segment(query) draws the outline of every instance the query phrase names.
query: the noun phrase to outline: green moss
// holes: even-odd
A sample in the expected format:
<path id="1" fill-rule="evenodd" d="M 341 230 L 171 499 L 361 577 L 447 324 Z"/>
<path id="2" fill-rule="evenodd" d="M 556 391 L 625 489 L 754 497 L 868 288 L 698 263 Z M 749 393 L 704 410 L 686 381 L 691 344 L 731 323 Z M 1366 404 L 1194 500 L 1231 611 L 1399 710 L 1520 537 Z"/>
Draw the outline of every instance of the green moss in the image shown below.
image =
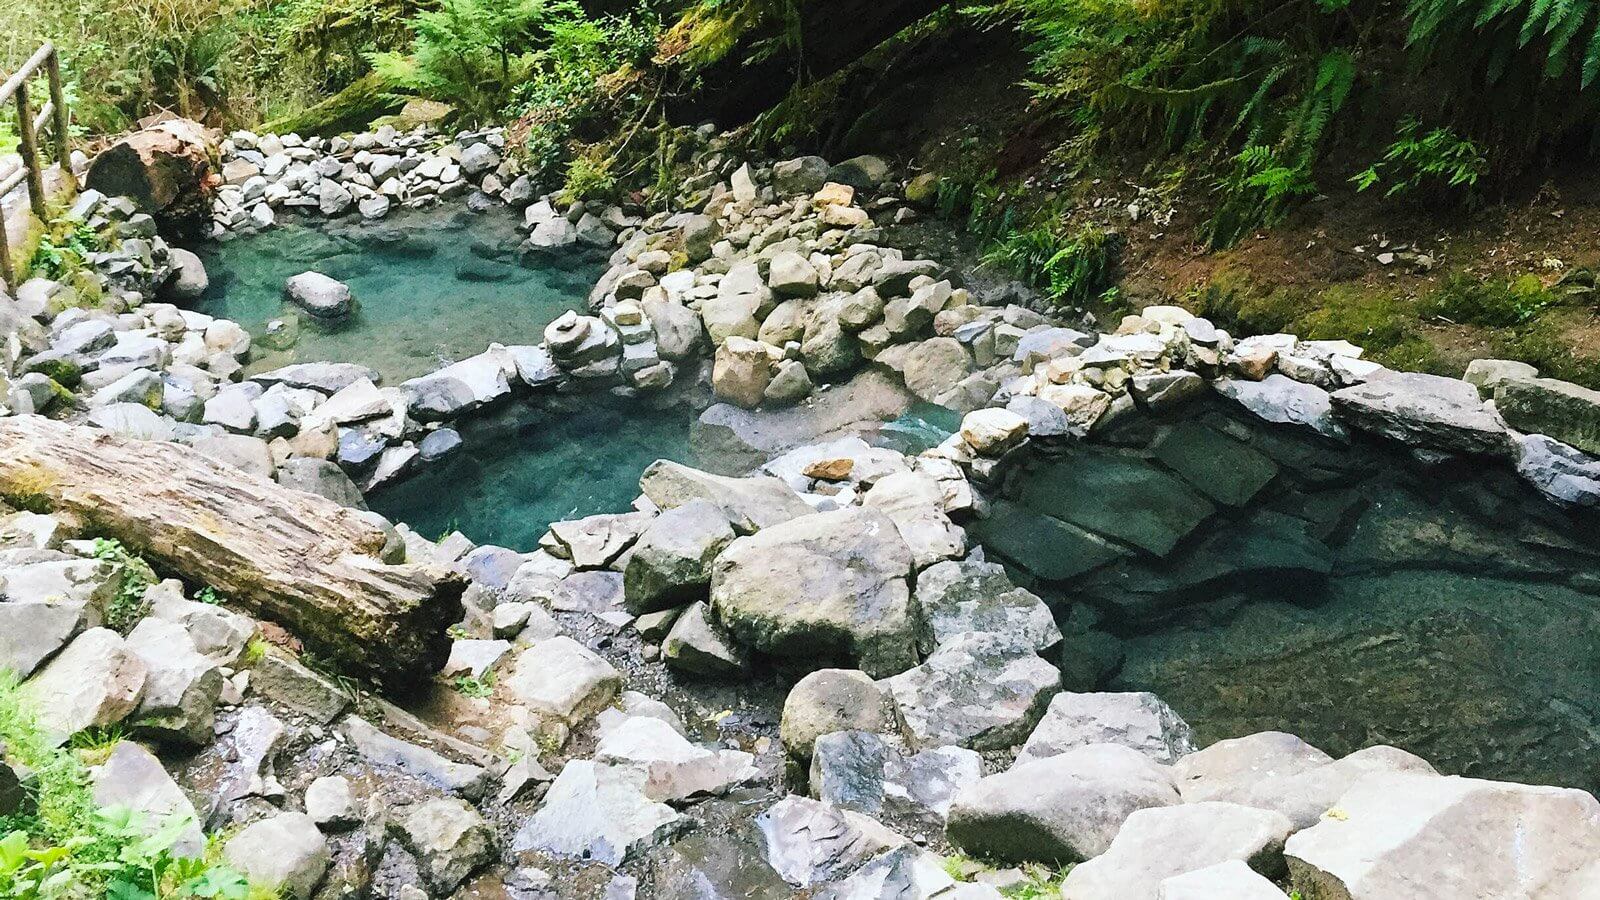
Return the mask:
<path id="1" fill-rule="evenodd" d="M 1520 325 L 1533 319 L 1546 309 L 1556 304 L 1558 298 L 1535 276 L 1530 274 L 1508 281 L 1481 281 L 1463 273 L 1456 273 L 1425 297 L 1419 306 L 1422 315 L 1447 321 L 1452 323 L 1500 327 Z"/>
<path id="2" fill-rule="evenodd" d="M 273 133 L 296 133 L 307 136 L 314 135 L 326 136 L 363 129 L 376 118 L 396 112 L 402 107 L 403 100 L 394 96 L 390 85 L 378 75 L 370 72 L 334 95 L 304 110 L 268 122 L 261 126 L 263 131 Z"/>

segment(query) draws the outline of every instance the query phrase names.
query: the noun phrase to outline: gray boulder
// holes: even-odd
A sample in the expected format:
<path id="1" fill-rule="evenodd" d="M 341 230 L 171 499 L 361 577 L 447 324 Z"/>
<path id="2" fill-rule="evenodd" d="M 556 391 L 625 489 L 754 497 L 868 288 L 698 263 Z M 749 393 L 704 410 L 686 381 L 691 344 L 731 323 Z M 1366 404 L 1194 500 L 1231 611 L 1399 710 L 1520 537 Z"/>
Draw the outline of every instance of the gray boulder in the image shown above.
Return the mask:
<path id="1" fill-rule="evenodd" d="M 1135 750 L 1117 745 L 1087 745 L 1060 755 L 1018 765 L 982 780 L 958 794 L 951 808 L 946 833 L 951 843 L 964 851 L 1013 862 L 1078 862 L 1104 854 L 1129 816 L 1139 809 L 1174 806 L 1181 802 L 1169 770 Z"/>
<path id="2" fill-rule="evenodd" d="M 1581 790 L 1418 774 L 1391 774 L 1362 779 L 1338 800 L 1339 815 L 1289 837 L 1285 851 L 1293 885 L 1305 896 L 1375 900 L 1399 897 L 1592 897 L 1600 894 L 1600 806 L 1593 796 Z"/>
<path id="3" fill-rule="evenodd" d="M 815 156 L 806 156 L 774 163 L 772 171 L 773 188 L 781 196 L 813 193 L 820 189 L 827 181 L 830 169 L 829 163 L 825 159 Z"/>
<path id="4" fill-rule="evenodd" d="M 1014 639 L 991 634 L 964 634 L 937 649 L 923 664 L 889 678 L 885 682 L 907 736 L 915 747 L 952 745 L 982 750 L 1007 748 L 1023 740 L 1043 714 L 1049 700 L 1060 688 L 1060 671 L 1027 648 L 1019 647 Z"/>
<path id="5" fill-rule="evenodd" d="M 734 676 L 748 668 L 749 662 L 745 652 L 727 637 L 722 630 L 709 621 L 705 601 L 696 601 L 688 606 L 676 619 L 662 644 L 661 656 L 669 667 L 681 672 L 709 677 Z"/>
<path id="6" fill-rule="evenodd" d="M 1600 460 L 1544 435 L 1522 435 L 1517 443 L 1516 467 L 1519 474 L 1546 497 L 1563 506 L 1582 507 L 1600 506 Z"/>
<path id="7" fill-rule="evenodd" d="M 1118 744 L 1140 751 L 1158 763 L 1170 764 L 1194 750 L 1192 732 L 1187 723 L 1160 698 L 1149 692 L 1128 692 L 1082 693 L 1062 692 L 1053 698 L 1043 718 L 1030 736 L 1018 757 L 1018 763 L 1049 757 L 1089 744 Z"/>
<path id="8" fill-rule="evenodd" d="M 118 742 L 104 762 L 90 771 L 93 802 L 100 807 L 123 807 L 143 817 L 142 826 L 148 835 L 175 824 L 175 820 L 187 820 L 187 825 L 181 827 L 172 848 L 175 855 L 192 858 L 198 857 L 204 852 L 206 844 L 194 806 L 153 753 L 136 743 L 126 740 Z"/>
<path id="9" fill-rule="evenodd" d="M 1461 380 L 1420 373 L 1403 372 L 1336 391 L 1330 398 L 1341 419 L 1362 429 L 1415 447 L 1453 453 L 1505 455 L 1510 447 L 1509 435 L 1499 414 L 1484 404 L 1475 387 Z"/>
<path id="10" fill-rule="evenodd" d="M 690 826 L 690 820 L 667 804 L 652 800 L 643 791 L 649 776 L 645 770 L 632 766 L 612 766 L 581 759 L 568 761 L 548 791 L 541 807 L 518 831 L 512 849 L 517 852 L 532 850 L 563 857 L 588 860 L 618 867 L 642 851 L 665 842 Z"/>
<path id="11" fill-rule="evenodd" d="M 1268 779 L 1293 775 L 1332 762 L 1331 757 L 1297 737 L 1283 732 L 1268 731 L 1234 739 L 1223 740 L 1180 758 L 1173 766 L 1174 780 L 1187 803 L 1211 800 L 1245 803 L 1256 785 Z"/>
<path id="12" fill-rule="evenodd" d="M 389 829 L 417 861 L 420 871 L 430 887 L 440 895 L 449 895 L 474 872 L 494 859 L 496 855 L 492 830 L 479 814 L 464 801 L 453 798 L 436 798 L 402 808 L 390 822 Z"/>
<path id="13" fill-rule="evenodd" d="M 1514 379 L 1500 381 L 1495 389 L 1495 404 L 1505 421 L 1521 431 L 1547 435 L 1587 453 L 1600 455 L 1600 392 L 1562 381 L 1546 378 Z"/>
<path id="14" fill-rule="evenodd" d="M 288 299 L 312 315 L 321 318 L 340 318 L 348 315 L 354 309 L 354 300 L 348 285 L 317 272 L 305 272 L 287 279 L 284 290 Z"/>
<path id="15" fill-rule="evenodd" d="M 1288 896 L 1271 881 L 1253 870 L 1243 861 L 1235 859 L 1164 879 L 1156 890 L 1156 900 L 1217 900 L 1224 897 L 1230 900 L 1288 900 Z"/>
<path id="16" fill-rule="evenodd" d="M 833 166 L 828 175 L 828 180 L 844 184 L 859 190 L 873 190 L 885 184 L 890 176 L 890 164 L 881 157 L 870 155 L 861 155 L 843 161 Z"/>
<path id="17" fill-rule="evenodd" d="M 326 831 L 336 831 L 348 829 L 360 821 L 361 810 L 357 802 L 348 779 L 342 776 L 332 775 L 317 778 L 307 788 L 304 795 L 305 811 L 319 827 Z"/>
<path id="18" fill-rule="evenodd" d="M 851 508 L 808 515 L 772 526 L 733 542 L 714 562 L 710 595 L 715 616 L 738 642 L 767 654 L 816 661 L 846 659 L 878 678 L 902 671 L 914 662 L 914 627 L 907 581 L 913 558 L 891 519 L 876 510 Z"/>
<path id="19" fill-rule="evenodd" d="M 326 872 L 332 858 L 326 840 L 310 817 L 303 813 L 285 812 L 247 826 L 227 841 L 222 852 L 227 863 L 255 883 L 276 888 L 294 900 L 309 900 Z"/>
<path id="20" fill-rule="evenodd" d="M 805 676 L 790 690 L 783 707 L 780 725 L 781 740 L 790 754 L 803 760 L 811 757 L 815 741 L 821 736 L 837 731 L 886 732 L 894 723 L 887 705 L 888 697 L 882 688 L 866 674 L 857 670 L 821 669 Z"/>
<path id="21" fill-rule="evenodd" d="M 1164 879 L 1232 860 L 1244 861 L 1254 870 L 1272 878 L 1284 874 L 1283 846 L 1293 827 L 1282 814 L 1229 803 L 1205 802 L 1136 810 L 1128 818 L 1105 853 L 1075 866 L 1062 886 L 1061 900 L 1156 900 Z"/>
<path id="22" fill-rule="evenodd" d="M 127 635 L 126 646 L 140 657 L 147 669 L 144 690 L 134 718 L 138 728 L 166 742 L 198 747 L 209 743 L 214 736 L 215 708 L 224 681 L 217 663 L 199 652 L 193 639 L 181 623 L 164 618 L 146 617 Z"/>
<path id="23" fill-rule="evenodd" d="M 986 632 L 1013 639 L 1019 647 L 1043 653 L 1060 642 L 1062 636 L 1048 607 L 1032 592 L 1014 586 L 1001 565 L 978 560 L 939 562 L 923 571 L 917 576 L 915 597 L 920 613 L 919 647 L 926 654 L 968 632 Z"/>
<path id="24" fill-rule="evenodd" d="M 712 474 L 667 460 L 656 460 L 640 477 L 640 491 L 661 510 L 672 510 L 696 500 L 708 501 L 720 508 L 737 533 L 750 535 L 764 528 L 812 513 L 811 507 L 782 480 L 767 476 L 731 477 Z"/>
<path id="25" fill-rule="evenodd" d="M 374 766 L 392 768 L 470 800 L 480 799 L 486 791 L 490 778 L 488 772 L 481 766 L 449 760 L 436 751 L 386 734 L 357 716 L 350 716 L 340 725 L 340 730 L 361 757 Z"/>
<path id="26" fill-rule="evenodd" d="M 335 463 L 329 460 L 307 457 L 298 457 L 287 460 L 275 471 L 276 482 L 285 487 L 318 495 L 346 507 L 365 510 L 367 506 L 360 490 L 345 472 Z"/>
<path id="27" fill-rule="evenodd" d="M 134 712 L 143 693 L 147 671 L 145 662 L 117 633 L 103 628 L 94 628 L 80 634 L 24 686 L 33 702 L 47 739 L 59 742 L 86 728 L 118 723 Z"/>
<path id="28" fill-rule="evenodd" d="M 558 636 L 534 643 L 519 653 L 512 675 L 505 682 L 506 689 L 521 703 L 537 714 L 553 717 L 569 724 L 588 718 L 607 705 L 621 687 L 622 675 L 603 659 L 570 637 Z"/>
<path id="29" fill-rule="evenodd" d="M 1380 745 L 1362 749 L 1325 764 L 1293 773 L 1269 776 L 1255 782 L 1237 803 L 1275 811 L 1287 816 L 1297 830 L 1314 826 L 1327 811 L 1334 808 L 1345 792 L 1366 777 L 1393 773 L 1438 774 L 1426 760 L 1398 748 Z"/>
<path id="30" fill-rule="evenodd" d="M 25 679 L 82 630 L 98 622 L 99 614 L 87 601 L 9 600 L 0 604 L 0 669 L 10 670 Z"/>
<path id="31" fill-rule="evenodd" d="M 756 823 L 765 841 L 767 863 L 786 881 L 795 887 L 804 888 L 839 879 L 849 874 L 882 852 L 907 843 L 905 839 L 869 817 L 807 798 L 790 795 L 757 816 Z"/>
<path id="32" fill-rule="evenodd" d="M 1348 433 L 1333 413 L 1331 398 L 1327 391 L 1315 386 L 1296 381 L 1275 372 L 1260 381 L 1220 378 L 1212 384 L 1217 393 L 1234 401 L 1265 421 L 1307 427 L 1327 437 L 1342 441 L 1348 439 Z"/>
<path id="33" fill-rule="evenodd" d="M 761 772 L 754 766 L 751 754 L 739 750 L 713 749 L 692 744 L 669 721 L 649 715 L 627 716 L 603 734 L 593 756 L 596 763 L 640 768 L 646 775 L 640 790 L 652 801 L 681 801 L 697 795 L 720 794 L 737 785 L 758 778 Z"/>
<path id="34" fill-rule="evenodd" d="M 937 747 L 906 755 L 880 736 L 868 731 L 843 731 L 822 735 L 816 741 L 810 769 L 809 786 L 814 797 L 840 807 L 876 817 L 909 820 L 932 829 L 942 829 L 955 794 L 980 780 L 983 760 L 977 752 L 959 747 Z"/>

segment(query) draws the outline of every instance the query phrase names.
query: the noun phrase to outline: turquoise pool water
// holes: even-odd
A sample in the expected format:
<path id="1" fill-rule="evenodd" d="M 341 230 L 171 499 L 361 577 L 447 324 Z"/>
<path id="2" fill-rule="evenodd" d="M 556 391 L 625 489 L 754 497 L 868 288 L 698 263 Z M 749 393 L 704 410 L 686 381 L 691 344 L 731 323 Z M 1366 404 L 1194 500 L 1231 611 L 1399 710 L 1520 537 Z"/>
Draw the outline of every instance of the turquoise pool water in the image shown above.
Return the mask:
<path id="1" fill-rule="evenodd" d="M 567 309 L 581 308 L 600 269 L 596 262 L 523 266 L 517 258 L 518 235 L 512 213 L 499 209 L 476 215 L 457 206 L 403 213 L 377 223 L 296 221 L 292 219 L 266 232 L 200 248 L 211 285 L 198 310 L 242 323 L 256 339 L 251 373 L 295 362 L 331 360 L 361 362 L 379 371 L 389 385 L 434 370 L 442 364 L 481 352 L 489 343 L 538 343 L 546 324 Z M 330 325 L 303 314 L 283 299 L 283 283 L 291 276 L 311 269 L 348 283 L 358 303 L 356 314 Z"/>
<path id="2" fill-rule="evenodd" d="M 428 466 L 415 475 L 367 498 L 372 508 L 432 539 L 457 529 L 475 541 L 531 551 L 550 523 L 599 513 L 626 512 L 638 492 L 638 476 L 655 459 L 666 458 L 692 465 L 700 464 L 688 442 L 695 411 L 679 405 L 656 410 L 644 404 L 599 395 L 538 397 L 459 424 L 465 445 L 454 454 Z"/>
<path id="3" fill-rule="evenodd" d="M 1033 583 L 1067 623 L 1096 623 L 1097 637 L 1070 640 L 1062 661 L 1073 672 L 1098 653 L 1101 689 L 1154 691 L 1193 724 L 1199 744 L 1265 730 L 1291 731 L 1336 756 L 1379 742 L 1412 750 L 1449 773 L 1600 789 L 1600 521 L 1596 514 L 1558 509 L 1523 484 L 1509 467 L 1464 460 L 1439 464 L 1369 440 L 1343 446 L 1202 402 L 1181 422 L 1139 425 L 1115 443 L 1078 446 L 1011 479 L 993 519 L 973 529 L 993 554 L 1040 578 Z"/>

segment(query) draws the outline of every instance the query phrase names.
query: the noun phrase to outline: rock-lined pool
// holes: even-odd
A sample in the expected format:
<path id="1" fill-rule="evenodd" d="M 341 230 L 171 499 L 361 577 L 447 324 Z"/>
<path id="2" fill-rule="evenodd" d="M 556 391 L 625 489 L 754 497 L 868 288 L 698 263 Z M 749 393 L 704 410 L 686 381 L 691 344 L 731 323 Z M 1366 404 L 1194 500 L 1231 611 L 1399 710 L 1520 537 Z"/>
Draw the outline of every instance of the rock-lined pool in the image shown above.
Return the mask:
<path id="1" fill-rule="evenodd" d="M 458 423 L 464 445 L 455 453 L 368 497 L 369 506 L 391 519 L 404 522 L 431 540 L 458 529 L 476 542 L 532 551 L 550 523 L 601 513 L 627 512 L 638 493 L 638 475 L 654 460 L 664 458 L 696 466 L 701 462 L 689 441 L 695 410 L 678 404 L 656 409 L 642 402 L 619 400 L 601 392 L 592 395 L 540 397 Z"/>
<path id="2" fill-rule="evenodd" d="M 454 204 L 427 211 L 408 212 L 374 223 L 289 220 L 259 234 L 207 246 L 200 251 L 211 282 L 198 310 L 242 323 L 256 339 L 250 372 L 263 371 L 291 363 L 328 360 L 360 362 L 380 371 L 386 384 L 395 384 L 482 351 L 491 342 L 537 344 L 546 325 L 564 310 L 581 308 L 600 270 L 597 264 L 550 260 L 542 265 L 518 263 L 516 219 L 503 208 L 473 214 Z M 310 269 L 350 284 L 358 310 L 344 322 L 324 323 L 301 312 L 282 298 L 285 279 Z M 282 322 L 280 330 L 268 330 L 271 322 Z"/>
<path id="3" fill-rule="evenodd" d="M 1350 446 L 1258 421 L 1217 404 L 1195 407 L 1183 420 L 1120 435 L 1120 446 L 1086 445 L 1037 463 L 1011 483 L 992 520 L 972 529 L 994 555 L 1042 578 L 1035 585 L 1071 629 L 1098 623 L 1085 637 L 1070 638 L 1063 659 L 1069 674 L 1098 671 L 1102 688 L 1156 691 L 1193 724 L 1199 744 L 1272 728 L 1292 732 L 1337 756 L 1379 742 L 1410 749 L 1450 773 L 1597 789 L 1600 777 L 1600 517 L 1559 510 L 1521 482 L 1507 465 L 1424 459 L 1359 438 Z"/>

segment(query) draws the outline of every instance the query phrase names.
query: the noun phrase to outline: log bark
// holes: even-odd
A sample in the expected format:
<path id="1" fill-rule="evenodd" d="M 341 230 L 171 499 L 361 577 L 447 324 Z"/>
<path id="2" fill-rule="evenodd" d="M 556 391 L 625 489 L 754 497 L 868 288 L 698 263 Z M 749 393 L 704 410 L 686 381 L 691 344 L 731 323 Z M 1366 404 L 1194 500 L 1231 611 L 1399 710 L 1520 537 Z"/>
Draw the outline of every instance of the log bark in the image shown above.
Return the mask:
<path id="1" fill-rule="evenodd" d="M 180 444 L 127 439 L 34 416 L 0 419 L 0 498 L 18 507 L 62 512 L 79 520 L 92 534 L 120 540 L 160 569 L 198 583 L 291 630 L 307 648 L 324 655 L 348 672 L 373 678 L 390 689 L 402 691 L 422 685 L 446 663 L 451 641 L 445 630 L 462 618 L 462 577 L 432 566 L 381 563 L 384 534 L 350 510 L 318 496 L 288 489 L 210 459 Z"/>
<path id="2" fill-rule="evenodd" d="M 152 214 L 164 231 L 181 236 L 200 235 L 210 220 L 213 164 L 218 152 L 211 132 L 192 120 L 172 119 L 127 135 L 96 156 L 88 168 L 86 185 L 110 196 L 129 196 L 142 211 Z"/>

